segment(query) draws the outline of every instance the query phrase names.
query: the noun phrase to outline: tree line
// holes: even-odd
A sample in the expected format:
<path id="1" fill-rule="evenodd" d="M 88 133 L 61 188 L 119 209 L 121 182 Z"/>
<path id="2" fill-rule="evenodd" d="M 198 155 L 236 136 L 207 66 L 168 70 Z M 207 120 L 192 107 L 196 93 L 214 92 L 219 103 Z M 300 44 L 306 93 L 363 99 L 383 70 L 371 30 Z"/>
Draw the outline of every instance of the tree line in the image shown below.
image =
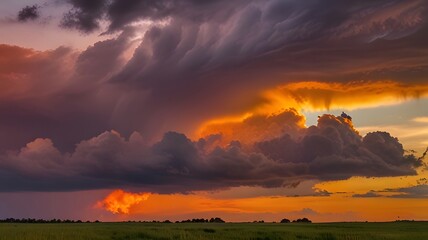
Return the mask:
<path id="1" fill-rule="evenodd" d="M 66 219 L 67 220 L 55 219 L 47 220 L 43 219 L 25 218 L 20 219 L 10 218 L 0 219 L 0 223 L 99 223 L 99 220 L 91 221 L 72 220 Z M 179 221 L 175 221 L 175 223 L 225 223 L 225 221 L 218 217 L 207 219 L 202 218 L 198 218 L 190 219 Z M 280 221 L 280 223 L 311 223 L 312 221 L 307 218 L 301 218 L 291 221 L 285 218 Z M 156 221 L 138 221 L 138 222 L 143 223 L 174 223 L 170 220 L 160 221 Z M 265 223 L 261 220 L 259 221 L 255 221 L 252 223 Z M 132 223 L 136 223 L 137 221 L 128 221 L 128 222 Z"/>
<path id="2" fill-rule="evenodd" d="M 101 221 L 97 220 L 92 222 L 90 221 L 73 220 L 65 219 L 67 220 L 55 219 L 47 220 L 43 219 L 25 218 L 19 219 L 11 218 L 7 218 L 5 219 L 0 219 L 0 223 L 98 223 Z M 206 219 L 201 218 L 199 219 L 190 219 L 179 221 L 174 222 L 176 223 L 225 223 L 225 221 L 218 217 L 214 217 L 216 218 Z M 139 221 L 138 222 L 149 223 L 173 223 L 169 220 L 164 220 L 166 221 Z M 128 222 L 133 222 L 135 222 L 134 223 L 138 221 L 127 221 Z"/>
<path id="3" fill-rule="evenodd" d="M 291 221 L 289 219 L 285 218 L 280 221 L 280 223 L 312 223 L 312 221 L 305 217 L 306 218 L 301 218 Z"/>
<path id="4" fill-rule="evenodd" d="M 67 219 L 63 220 L 59 219 L 55 219 L 47 220 L 43 219 L 25 218 L 19 219 L 11 218 L 7 218 L 5 219 L 0 219 L 0 223 L 98 223 L 101 221 L 97 220 L 92 222 L 90 221 L 86 221 L 84 222 L 80 220 L 71 220 Z"/>

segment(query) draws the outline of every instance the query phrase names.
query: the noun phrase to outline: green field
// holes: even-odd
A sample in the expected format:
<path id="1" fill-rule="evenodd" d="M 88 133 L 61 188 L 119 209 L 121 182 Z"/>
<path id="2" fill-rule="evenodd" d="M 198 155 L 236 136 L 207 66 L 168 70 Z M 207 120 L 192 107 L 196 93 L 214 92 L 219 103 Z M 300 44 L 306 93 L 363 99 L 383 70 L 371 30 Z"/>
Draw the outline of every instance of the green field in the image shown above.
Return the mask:
<path id="1" fill-rule="evenodd" d="M 182 223 L 176 224 L 154 223 L 106 223 L 44 224 L 28 224 L 0 223 L 0 240 L 73 240 L 86 239 L 90 240 L 151 239 L 250 239 L 258 240 L 279 239 L 316 239 L 320 240 L 339 239 L 353 240 L 386 239 L 428 240 L 428 222 L 393 222 L 391 223 L 335 223 L 313 224 L 291 224 L 269 223 Z"/>

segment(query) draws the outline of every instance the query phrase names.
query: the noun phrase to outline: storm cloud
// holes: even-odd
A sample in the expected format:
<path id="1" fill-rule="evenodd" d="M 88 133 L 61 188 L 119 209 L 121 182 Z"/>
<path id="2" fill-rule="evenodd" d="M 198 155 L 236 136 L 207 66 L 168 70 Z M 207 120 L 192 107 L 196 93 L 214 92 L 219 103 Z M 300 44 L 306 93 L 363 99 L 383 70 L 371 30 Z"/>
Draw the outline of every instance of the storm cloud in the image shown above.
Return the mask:
<path id="1" fill-rule="evenodd" d="M 379 81 L 387 79 L 404 84 L 424 84 L 427 71 L 427 47 L 425 43 L 427 34 L 426 7 L 424 1 L 405 2 L 376 1 L 363 4 L 359 1 L 331 1 L 330 5 L 323 1 L 232 1 L 105 1 L 102 8 L 85 7 L 72 2 L 74 7 L 91 17 L 92 9 L 103 10 L 103 18 L 109 24 L 107 31 L 119 32 L 141 21 L 148 21 L 154 24 L 140 33 L 141 42 L 130 59 L 108 82 L 116 87 L 132 91 L 137 97 L 130 95 L 122 98 L 120 113 L 132 117 L 131 123 L 124 124 L 119 119 L 119 126 L 114 128 L 129 135 L 134 129 L 151 135 L 155 128 L 158 136 L 176 126 L 173 130 L 186 131 L 201 121 L 223 115 L 229 115 L 247 111 L 256 104 L 265 101 L 260 96 L 260 91 L 274 88 L 282 84 L 312 79 L 323 82 L 349 83 L 355 81 Z M 426 94 L 425 89 L 411 95 L 416 97 Z"/>
<path id="2" fill-rule="evenodd" d="M 425 78 L 428 64 L 426 5 L 425 1 L 373 1 L 369 3 L 333 1 L 308 1 L 174 1 L 102 1 L 61 0 L 62 5 L 69 8 L 60 23 L 65 27 L 86 32 L 99 31 L 112 34 L 111 39 L 99 42 L 80 52 L 64 47 L 58 48 L 55 52 L 67 52 L 74 55 L 65 59 L 46 52 L 41 52 L 10 46 L 2 46 L 1 52 L 29 52 L 25 58 L 4 58 L 3 64 L 15 66 L 0 76 L 3 81 L 12 83 L 17 78 L 26 78 L 29 83 L 23 93 L 9 88 L 8 98 L 1 102 L 2 125 L 14 139 L 2 140 L 0 149 L 18 148 L 38 137 L 51 138 L 61 150 L 71 150 L 76 142 L 92 137 L 103 131 L 114 129 L 126 136 L 137 130 L 150 139 L 159 140 L 166 131 L 179 131 L 189 135 L 205 121 L 219 117 L 247 113 L 269 101 L 259 93 L 289 83 L 310 80 L 345 85 L 388 80 L 401 86 L 394 94 L 417 98 L 427 94 Z M 43 55 L 47 61 L 31 62 L 33 71 L 21 72 L 29 61 Z M 324 97 L 326 108 L 333 97 L 320 90 L 315 95 Z M 301 101 L 307 95 L 291 92 L 292 96 Z M 420 86 L 409 90 L 405 87 L 410 85 Z M 26 97 L 17 100 L 16 94 Z M 362 86 L 361 91 L 368 91 Z"/>
<path id="3" fill-rule="evenodd" d="M 320 116 L 317 126 L 304 127 L 304 118 L 294 109 L 271 115 L 253 114 L 244 120 L 210 128 L 210 134 L 199 140 L 189 137 L 203 122 L 220 117 L 249 113 L 269 102 L 261 92 L 289 83 L 307 81 L 336 84 L 344 88 L 356 83 L 364 86 L 359 91 L 368 92 L 364 83 L 387 80 L 400 86 L 424 86 L 410 91 L 403 87 L 395 92 L 416 98 L 427 95 L 428 51 L 426 1 L 305 1 L 195 1 L 99 0 L 95 1 L 61 0 L 68 8 L 60 23 L 62 27 L 87 33 L 104 33 L 112 38 L 95 44 L 82 51 L 61 47 L 47 52 L 0 44 L 0 81 L 0 130 L 5 134 L 0 139 L 0 191 L 57 191 L 122 187 L 141 187 L 154 192 L 181 192 L 241 186 L 274 187 L 292 185 L 305 180 L 336 180 L 359 176 L 399 176 L 416 174 L 416 168 L 422 165 L 421 159 L 406 154 L 398 140 L 385 132 L 374 132 L 362 137 L 348 120 L 330 115 Z M 321 90 L 314 93 L 329 102 L 331 96 Z M 299 101 L 304 101 L 304 95 L 291 93 Z M 371 92 L 376 99 L 378 87 Z"/>
<path id="4" fill-rule="evenodd" d="M 80 142 L 72 153 L 61 153 L 50 139 L 38 139 L 28 144 L 18 152 L 11 152 L 1 156 L 1 178 L 0 191 L 58 191 L 123 187 L 133 188 L 138 187 L 151 192 L 186 192 L 200 190 L 208 190 L 242 186 L 280 187 L 293 185 L 305 180 L 331 180 L 346 179 L 356 175 L 369 177 L 415 175 L 417 167 L 423 166 L 422 160 L 412 155 L 404 155 L 404 151 L 398 140 L 383 132 L 368 133 L 363 139 L 353 128 L 349 119 L 324 114 L 319 120 L 318 125 L 302 130 L 304 133 L 299 138 L 292 138 L 287 135 L 267 141 L 254 143 L 254 148 L 244 148 L 239 141 L 233 141 L 223 147 L 206 148 L 206 140 L 192 141 L 183 134 L 172 132 L 166 133 L 162 140 L 152 145 L 146 143 L 140 133 L 133 133 L 128 140 L 115 131 L 105 132 L 96 137 Z"/>

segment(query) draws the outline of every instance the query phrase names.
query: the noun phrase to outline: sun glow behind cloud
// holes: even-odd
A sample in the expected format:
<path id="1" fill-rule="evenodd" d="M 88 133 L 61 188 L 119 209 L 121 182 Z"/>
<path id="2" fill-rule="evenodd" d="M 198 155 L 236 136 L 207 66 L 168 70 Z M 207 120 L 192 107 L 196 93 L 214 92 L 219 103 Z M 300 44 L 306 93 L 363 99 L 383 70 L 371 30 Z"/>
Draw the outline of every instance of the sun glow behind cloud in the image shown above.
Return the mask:
<path id="1" fill-rule="evenodd" d="M 333 82 L 322 82 L 310 81 L 308 82 L 302 82 L 292 83 L 280 86 L 275 89 L 267 91 L 264 94 L 275 109 L 287 106 L 287 104 L 295 104 L 296 107 L 303 109 L 321 110 L 340 109 L 347 109 L 352 110 L 358 108 L 368 108 L 396 104 L 401 103 L 407 100 L 422 98 L 428 96 L 428 84 L 424 83 L 411 85 L 403 84 L 392 81 L 357 81 L 345 83 Z"/>
<path id="2" fill-rule="evenodd" d="M 105 198 L 101 201 L 96 204 L 96 207 L 103 208 L 115 214 L 126 214 L 130 213 L 130 209 L 134 206 L 142 202 L 147 200 L 151 194 L 149 193 L 133 193 L 124 191 L 119 189 L 112 192 Z"/>
<path id="3" fill-rule="evenodd" d="M 307 82 L 301 82 L 291 83 L 279 86 L 273 89 L 264 91 L 260 93 L 264 100 L 255 106 L 251 111 L 238 114 L 234 116 L 227 116 L 211 119 L 202 123 L 197 132 L 196 136 L 204 136 L 217 133 L 234 131 L 234 128 L 254 116 L 264 116 L 268 117 L 282 112 L 284 109 L 293 108 L 299 112 L 303 111 L 326 111 L 338 109 L 345 109 L 349 110 L 373 108 L 381 106 L 396 105 L 414 99 L 424 98 L 428 96 L 428 84 L 424 83 L 408 85 L 392 81 L 359 81 L 346 83 L 309 81 Z M 426 121 L 425 118 L 418 118 L 413 121 L 422 122 Z"/>

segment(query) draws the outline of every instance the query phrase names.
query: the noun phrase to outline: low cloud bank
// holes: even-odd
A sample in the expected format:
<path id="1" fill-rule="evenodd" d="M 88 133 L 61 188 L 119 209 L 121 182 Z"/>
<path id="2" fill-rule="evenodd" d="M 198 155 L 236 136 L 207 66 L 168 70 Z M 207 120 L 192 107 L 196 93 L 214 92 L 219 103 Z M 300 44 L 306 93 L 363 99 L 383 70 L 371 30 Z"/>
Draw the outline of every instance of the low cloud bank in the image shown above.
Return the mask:
<path id="1" fill-rule="evenodd" d="M 333 180 L 346 179 L 356 175 L 370 177 L 415 175 L 417 168 L 423 165 L 422 159 L 411 155 L 406 155 L 398 139 L 385 132 L 372 132 L 363 137 L 355 129 L 349 119 L 340 116 L 324 115 L 319 118 L 317 126 L 303 127 L 298 124 L 283 123 L 288 127 L 293 126 L 297 128 L 294 135 L 284 133 L 279 137 L 274 133 L 272 138 L 243 145 L 238 138 L 226 145 L 218 144 L 208 137 L 193 141 L 183 134 L 175 132 L 167 132 L 160 141 L 150 146 L 139 133 L 133 133 L 127 140 L 115 131 L 105 132 L 95 137 L 78 143 L 74 151 L 70 153 L 61 153 L 50 139 L 36 139 L 18 151 L 3 153 L 0 158 L 0 191 L 61 191 L 112 188 L 129 188 L 138 187 L 147 192 L 169 193 L 216 189 L 239 186 L 254 186 L 271 187 L 292 186 L 304 180 Z M 287 110 L 280 114 L 298 114 L 293 110 Z M 299 118 L 284 118 L 288 121 L 299 121 Z M 220 132 L 214 139 L 222 138 Z"/>

